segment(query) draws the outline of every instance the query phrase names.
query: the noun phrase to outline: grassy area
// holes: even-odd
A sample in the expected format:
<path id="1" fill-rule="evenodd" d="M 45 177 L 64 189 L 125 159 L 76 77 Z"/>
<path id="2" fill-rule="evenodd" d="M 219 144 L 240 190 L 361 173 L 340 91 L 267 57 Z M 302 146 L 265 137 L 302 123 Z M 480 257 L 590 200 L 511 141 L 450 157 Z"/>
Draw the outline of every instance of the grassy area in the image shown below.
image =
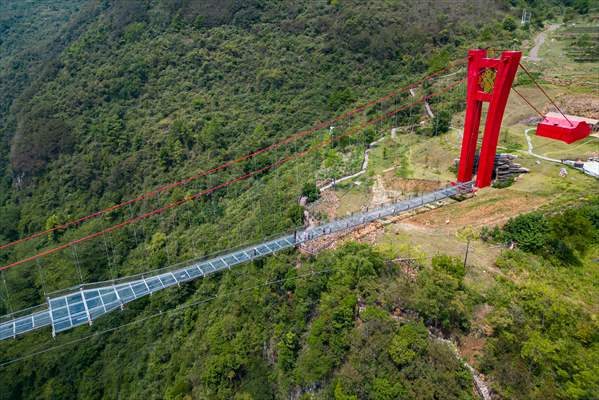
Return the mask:
<path id="1" fill-rule="evenodd" d="M 433 255 L 437 253 L 464 256 L 464 243 L 456 237 L 456 231 L 465 226 L 474 226 L 477 230 L 485 226 L 501 225 L 514 216 L 540 208 L 575 202 L 593 193 L 599 194 L 599 187 L 596 180 L 571 168 L 567 177 L 560 177 L 560 170 L 564 165 L 548 162 L 526 154 L 528 147 L 524 131 L 535 126 L 524 122 L 537 114 L 519 97 L 512 92 L 505 112 L 498 150 L 519 154 L 517 162 L 531 171 L 519 177 L 511 187 L 503 189 L 488 188 L 480 191 L 472 199 L 407 218 L 399 223 L 387 225 L 376 241 L 381 247 L 392 248 L 408 253 Z M 460 152 L 464 112 L 454 116 L 452 126 L 456 127 L 448 133 L 437 137 L 430 137 L 408 133 L 399 133 L 395 141 L 388 137 L 370 152 L 370 160 L 367 174 L 357 179 L 362 185 L 348 185 L 339 187 L 336 192 L 339 200 L 337 216 L 358 210 L 372 198 L 371 188 L 376 182 L 376 176 L 382 176 L 386 190 L 403 192 L 405 181 L 429 180 L 443 182 L 455 180 L 455 175 L 450 169 Z M 471 250 L 470 261 L 474 267 L 468 271 L 467 280 L 472 286 L 482 290 L 494 281 L 494 276 L 501 273 L 494 265 L 500 250 L 479 241 L 474 241 Z M 585 158 L 592 153 L 599 151 L 599 140 L 591 138 L 569 145 L 565 143 L 537 136 L 531 130 L 530 135 L 535 153 L 556 159 L 571 158 Z M 531 68 L 547 68 L 549 75 L 557 72 L 552 65 L 564 65 L 571 76 L 581 76 L 589 71 L 588 64 L 575 63 L 569 59 L 562 59 L 564 42 L 559 40 L 561 29 L 549 36 L 540 53 L 543 61 Z M 544 112 L 551 109 L 551 104 L 535 86 L 530 84 L 517 87 L 519 91 L 537 108 Z M 551 97 L 576 96 L 581 92 L 578 86 L 563 86 L 544 82 L 544 86 Z"/>
<path id="2" fill-rule="evenodd" d="M 367 182 L 360 180 L 361 184 L 357 186 L 355 185 L 345 187 L 336 191 L 339 201 L 339 206 L 336 211 L 336 215 L 341 217 L 358 211 L 369 202 L 371 196 L 368 189 Z"/>
<path id="3" fill-rule="evenodd" d="M 397 139 L 392 139 L 388 137 L 370 151 L 369 158 L 369 163 L 367 173 L 369 176 L 380 175 L 390 168 L 399 168 L 403 166 L 406 169 L 410 170 L 410 154 L 413 147 L 424 138 L 413 134 L 408 134 L 398 133 Z"/>
<path id="4" fill-rule="evenodd" d="M 579 20 L 569 22 L 547 36 L 547 40 L 544 46 L 541 47 L 539 54 L 541 61 L 536 64 L 536 69 L 542 71 L 544 78 L 553 82 L 572 82 L 576 83 L 575 87 L 570 86 L 568 90 L 579 92 L 596 92 L 599 83 L 597 77 L 597 64 L 590 62 L 577 62 L 567 55 L 567 51 L 572 44 L 573 36 L 573 28 L 596 27 L 598 26 L 586 20 Z"/>

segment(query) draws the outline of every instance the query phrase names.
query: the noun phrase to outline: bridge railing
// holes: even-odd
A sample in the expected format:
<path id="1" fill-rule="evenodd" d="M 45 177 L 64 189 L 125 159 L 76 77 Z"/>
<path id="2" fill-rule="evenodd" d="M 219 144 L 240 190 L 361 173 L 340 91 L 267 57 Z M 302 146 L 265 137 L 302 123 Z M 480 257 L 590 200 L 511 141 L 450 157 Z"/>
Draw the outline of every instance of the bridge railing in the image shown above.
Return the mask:
<path id="1" fill-rule="evenodd" d="M 357 226 L 413 209 L 472 190 L 472 181 L 451 186 L 420 196 L 380 206 L 370 211 L 360 212 L 317 226 L 295 231 L 263 242 L 214 255 L 206 259 L 188 261 L 148 273 L 124 277 L 119 280 L 97 283 L 79 287 L 71 292 L 57 296 L 48 299 L 48 309 L 38 311 L 22 317 L 0 324 L 0 340 L 8 338 L 51 325 L 53 335 L 80 325 L 92 324 L 95 319 L 109 312 L 120 308 L 130 302 L 163 289 L 213 274 L 218 272 L 298 245 L 322 236 L 347 230 Z"/>

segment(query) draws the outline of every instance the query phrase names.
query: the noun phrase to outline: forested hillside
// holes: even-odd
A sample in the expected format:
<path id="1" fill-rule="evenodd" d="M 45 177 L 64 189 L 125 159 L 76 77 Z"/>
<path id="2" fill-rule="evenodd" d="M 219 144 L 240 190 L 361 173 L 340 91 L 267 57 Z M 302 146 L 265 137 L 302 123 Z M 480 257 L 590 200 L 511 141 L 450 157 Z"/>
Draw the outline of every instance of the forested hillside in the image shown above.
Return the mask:
<path id="1" fill-rule="evenodd" d="M 0 55 L 0 103 L 0 167 L 4 176 L 7 171 L 10 141 L 12 135 L 9 131 L 15 127 L 15 113 L 9 111 L 12 103 L 24 89 L 28 87 L 39 78 L 47 73 L 66 44 L 79 33 L 84 22 L 80 19 L 83 15 L 92 17 L 88 10 L 80 12 L 81 8 L 87 6 L 83 0 L 47 1 L 26 1 L 18 2 L 7 0 L 0 2 Z"/>
<path id="2" fill-rule="evenodd" d="M 455 4 L 411 2 L 332 3 L 320 2 L 229 2 L 205 7 L 196 2 L 155 2 L 131 1 L 90 3 L 76 18 L 86 21 L 84 30 L 53 59 L 50 68 L 15 100 L 4 130 L 10 145 L 9 164 L 5 171 L 2 212 L 5 216 L 0 234 L 8 241 L 116 204 L 170 181 L 187 177 L 258 149 L 398 87 L 425 73 L 443 68 L 448 61 L 462 56 L 467 43 L 499 47 L 514 36 L 494 19 L 503 18 L 500 7 L 493 2 Z M 168 240 L 169 253 L 178 259 L 192 255 L 189 235 L 211 238 L 194 244 L 202 255 L 263 237 L 265 232 L 279 232 L 297 225 L 295 206 L 303 182 L 286 183 L 267 174 L 264 178 L 214 193 L 207 208 L 199 204 L 177 212 L 159 227 Z M 99 229 L 114 221 L 151 210 L 158 204 L 177 199 L 276 160 L 279 155 L 272 153 L 186 186 L 146 203 L 111 214 L 108 221 L 92 221 L 78 230 L 73 229 L 2 253 L 1 258 L 7 261 Z M 95 248 L 80 248 L 85 281 L 107 279 L 106 271 L 118 264 L 120 272 L 139 271 L 148 258 L 137 231 L 125 230 L 111 238 L 117 248 L 113 265 L 93 259 Z M 343 143 L 347 149 L 331 150 L 296 162 L 295 167 L 275 170 L 274 175 L 297 174 L 298 170 L 306 171 L 305 181 L 315 180 L 322 158 L 329 157 L 342 170 L 349 143 Z M 68 280 L 72 256 L 66 258 L 48 259 L 54 290 L 76 283 Z M 17 289 L 16 304 L 29 306 L 43 300 L 29 297 L 23 304 L 18 299 L 28 293 Z M 16 288 L 30 287 L 30 278 L 10 276 Z M 490 23 L 481 33 L 468 20 L 475 14 L 479 25 Z M 155 230 L 157 221 L 149 221 L 147 232 Z M 356 146 L 363 146 L 368 135 L 359 138 Z M 458 102 L 447 104 L 455 112 Z M 162 261 L 158 259 L 150 264 L 156 268 Z M 39 290 L 43 287 L 38 278 L 34 278 Z M 261 207 L 248 207 L 258 201 Z"/>
<path id="3" fill-rule="evenodd" d="M 59 204 L 66 214 L 86 204 L 88 211 L 171 177 L 178 177 L 256 147 L 263 141 L 272 141 L 349 107 L 351 103 L 399 86 L 413 75 L 457 57 L 465 41 L 477 38 L 476 26 L 466 21 L 465 15 L 480 15 L 479 24 L 494 18 L 494 2 L 459 5 L 434 2 L 385 2 L 330 4 L 323 2 L 219 2 L 218 6 L 202 2 L 155 2 L 101 2 L 102 13 L 89 21 L 84 32 L 53 59 L 51 67 L 13 106 L 14 122 L 4 130 L 11 147 L 8 187 L 23 189 L 12 196 L 21 208 L 27 207 L 28 199 L 53 189 L 51 211 Z M 32 215 L 21 221 L 21 232 L 32 231 L 46 222 Z M 508 34 L 497 25 L 497 33 L 486 35 L 481 43 L 492 45 Z M 96 8 L 84 12 L 98 12 Z"/>
<path id="4" fill-rule="evenodd" d="M 516 48 L 546 21 L 566 11 L 571 15 L 586 14 L 594 3 L 582 0 L 544 1 L 288 0 L 137 0 L 119 1 L 95 0 L 26 1 L 0 0 L 0 244 L 7 243 L 130 199 L 170 182 L 189 177 L 264 147 L 389 92 L 464 57 L 468 47 Z M 94 323 L 51 340 L 47 330 L 0 344 L 0 399 L 137 399 L 284 399 L 475 399 L 471 372 L 437 336 L 468 335 L 478 306 L 492 304 L 492 339 L 481 363 L 501 398 L 592 398 L 597 392 L 597 324 L 594 305 L 579 298 L 575 307 L 554 292 L 571 284 L 597 294 L 587 280 L 594 277 L 592 257 L 597 255 L 597 200 L 587 199 L 584 207 L 573 207 L 572 216 L 592 222 L 572 227 L 545 210 L 552 219 L 545 225 L 537 213 L 483 234 L 483 239 L 496 244 L 519 243 L 518 250 L 506 250 L 497 264 L 509 274 L 519 273 L 532 262 L 536 280 L 498 281 L 491 292 L 480 293 L 466 285 L 463 261 L 442 255 L 418 255 L 410 266 L 391 261 L 403 255 L 397 248 L 379 248 L 353 243 L 312 256 L 291 251 L 142 299 Z M 388 121 L 275 170 L 270 170 L 153 219 L 113 232 L 99 240 L 2 273 L 0 314 L 40 304 L 52 290 L 156 269 L 258 240 L 303 225 L 303 211 L 297 198 L 315 188 L 316 179 L 352 172 L 367 145 L 392 126 Z M 78 238 L 246 173 L 334 134 L 326 128 L 315 137 L 262 156 L 69 229 L 60 229 L 0 252 L 1 266 Z M 419 135 L 435 135 L 448 130 L 451 116 L 463 108 L 459 92 L 431 99 L 438 117 L 419 127 Z M 521 226 L 537 226 L 544 245 L 533 249 Z M 418 110 L 398 114 L 394 123 L 419 125 Z M 519 26 L 519 14 L 524 6 L 535 11 L 531 25 Z M 378 110 L 366 109 L 356 119 L 363 120 Z M 553 282 L 557 270 L 566 282 Z M 551 318 L 545 318 L 544 307 L 552 309 Z"/>

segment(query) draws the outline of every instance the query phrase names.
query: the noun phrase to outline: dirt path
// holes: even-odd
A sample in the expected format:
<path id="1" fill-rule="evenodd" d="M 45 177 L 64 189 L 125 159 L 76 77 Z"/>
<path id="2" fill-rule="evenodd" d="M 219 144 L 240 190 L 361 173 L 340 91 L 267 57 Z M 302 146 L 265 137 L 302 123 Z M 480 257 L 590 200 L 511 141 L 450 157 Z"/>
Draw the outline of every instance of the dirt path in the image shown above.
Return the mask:
<path id="1" fill-rule="evenodd" d="M 560 26 L 557 24 L 553 24 L 548 27 L 548 29 L 538 34 L 535 40 L 535 44 L 531 49 L 528 56 L 527 55 L 527 60 L 534 62 L 542 61 L 538 56 L 541 47 L 544 43 L 546 38 L 546 34 L 555 30 Z"/>
<path id="2" fill-rule="evenodd" d="M 319 188 L 320 192 L 323 192 L 341 182 L 352 179 L 361 175 L 365 173 L 368 167 L 369 157 L 369 153 L 372 148 L 377 145 L 383 140 L 384 140 L 385 136 L 382 137 L 375 141 L 369 144 L 367 148 L 364 152 L 364 159 L 360 171 L 353 174 L 348 175 L 335 180 L 335 179 L 331 182 Z M 393 135 L 393 129 L 392 132 Z"/>
<path id="3" fill-rule="evenodd" d="M 561 161 L 556 159 L 551 158 L 540 155 L 533 152 L 533 146 L 532 141 L 530 137 L 529 132 L 534 130 L 537 128 L 527 128 L 524 133 L 527 141 L 528 149 L 527 153 L 537 158 L 548 161 L 561 164 Z"/>
<path id="4" fill-rule="evenodd" d="M 429 118 L 433 119 L 434 117 L 434 115 L 429 103 L 428 100 L 426 100 L 426 98 L 424 103 L 426 112 L 429 117 Z M 416 92 L 413 88 L 409 90 L 409 91 L 412 97 L 416 98 Z"/>
<path id="5" fill-rule="evenodd" d="M 489 388 L 485 380 L 483 375 L 476 370 L 467 362 L 463 359 L 456 345 L 451 341 L 438 336 L 431 332 L 429 332 L 430 336 L 435 340 L 439 342 L 443 343 L 449 347 L 457 358 L 463 362 L 466 367 L 470 372 L 473 378 L 474 384 L 477 392 L 480 398 L 484 400 L 490 400 L 492 399 Z"/>
<path id="6" fill-rule="evenodd" d="M 375 182 L 372 187 L 372 193 L 373 195 L 371 203 L 374 206 L 382 205 L 390 201 L 390 199 L 385 188 L 383 181 L 382 176 L 378 175 L 375 178 Z"/>

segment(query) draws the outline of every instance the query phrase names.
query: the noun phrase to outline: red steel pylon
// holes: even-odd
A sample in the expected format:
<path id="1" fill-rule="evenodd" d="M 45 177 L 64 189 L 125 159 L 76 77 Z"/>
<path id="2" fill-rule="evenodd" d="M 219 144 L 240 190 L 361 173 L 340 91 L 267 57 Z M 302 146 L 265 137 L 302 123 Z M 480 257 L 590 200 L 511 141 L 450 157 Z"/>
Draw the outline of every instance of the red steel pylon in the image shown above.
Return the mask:
<path id="1" fill-rule="evenodd" d="M 499 59 L 487 58 L 487 51 L 480 49 L 468 51 L 468 73 L 467 104 L 463 138 L 458 175 L 458 182 L 467 182 L 472 179 L 474 163 L 477 146 L 483 102 L 490 102 L 489 106 L 482 141 L 475 186 L 479 188 L 490 186 L 497 146 L 502 120 L 510 90 L 521 59 L 521 51 L 504 51 Z"/>

